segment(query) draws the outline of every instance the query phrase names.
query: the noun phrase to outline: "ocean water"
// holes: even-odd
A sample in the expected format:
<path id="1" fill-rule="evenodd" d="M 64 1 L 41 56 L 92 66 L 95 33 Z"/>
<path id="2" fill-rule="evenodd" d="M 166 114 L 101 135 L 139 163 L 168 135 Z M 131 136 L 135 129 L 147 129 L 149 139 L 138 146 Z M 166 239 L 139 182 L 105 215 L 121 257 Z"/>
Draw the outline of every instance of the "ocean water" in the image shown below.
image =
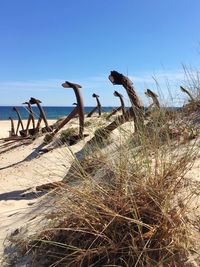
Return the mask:
<path id="1" fill-rule="evenodd" d="M 74 105 L 73 107 L 50 107 L 44 106 L 43 108 L 45 112 L 47 119 L 57 119 L 61 117 L 66 116 L 74 109 Z M 0 106 L 0 120 L 8 120 L 10 116 L 11 117 L 14 119 L 18 119 L 17 118 L 16 112 L 13 111 L 13 107 L 11 106 Z M 19 111 L 23 120 L 28 118 L 28 112 L 25 106 L 20 106 L 16 108 L 19 110 Z M 37 107 L 33 106 L 33 111 L 36 119 L 37 118 L 38 118 L 39 111 Z M 104 112 L 108 112 L 112 110 L 114 108 L 112 107 L 102 107 L 102 111 Z M 94 107 L 85 107 L 85 112 L 87 113 L 91 111 Z"/>

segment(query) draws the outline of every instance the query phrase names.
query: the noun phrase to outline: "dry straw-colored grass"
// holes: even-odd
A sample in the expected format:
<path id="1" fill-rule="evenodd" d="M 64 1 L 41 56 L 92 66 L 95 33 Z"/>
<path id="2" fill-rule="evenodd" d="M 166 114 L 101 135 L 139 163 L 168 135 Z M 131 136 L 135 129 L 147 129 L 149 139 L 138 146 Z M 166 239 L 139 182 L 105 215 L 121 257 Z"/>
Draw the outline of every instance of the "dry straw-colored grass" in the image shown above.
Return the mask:
<path id="1" fill-rule="evenodd" d="M 65 179 L 67 185 L 56 192 L 56 202 L 53 213 L 46 216 L 52 221 L 38 235 L 23 241 L 23 251 L 32 255 L 32 266 L 142 266 L 190 266 L 187 262 L 189 253 L 194 247 L 192 235 L 194 227 L 188 215 L 188 211 L 192 195 L 185 186 L 185 175 L 192 165 L 196 156 L 195 146 L 189 143 L 183 146 L 176 134 L 172 135 L 170 129 L 174 128 L 173 121 L 169 124 L 169 117 L 165 114 L 157 114 L 153 122 L 148 122 L 145 127 L 141 126 L 137 134 L 131 134 L 127 129 L 121 132 L 120 142 L 109 144 L 109 148 L 100 149 L 96 147 L 95 153 L 86 155 L 81 161 L 75 160 L 70 175 L 70 185 L 67 181 L 68 175 Z M 72 185 L 72 177 L 81 181 L 78 186 Z"/>
<path id="2" fill-rule="evenodd" d="M 194 234 L 198 225 L 196 220 L 190 218 L 190 204 L 196 192 L 187 187 L 189 181 L 184 177 L 191 168 L 198 153 L 195 142 L 196 138 L 199 134 L 198 130 L 194 124 L 191 124 L 184 118 L 188 116 L 184 109 L 177 112 L 156 110 L 146 119 L 144 124 L 139 125 L 137 133 L 133 133 L 127 128 L 122 128 L 115 143 L 110 141 L 110 134 L 104 131 L 102 127 L 96 130 L 94 138 L 84 156 L 81 160 L 74 158 L 74 162 L 64 180 L 65 185 L 51 193 L 55 199 L 53 211 L 44 217 L 48 222 L 43 230 L 38 230 L 37 235 L 21 238 L 18 243 L 18 250 L 24 255 L 31 255 L 31 266 L 65 266 L 69 267 L 130 266 L 140 267 L 153 266 L 163 267 L 167 266 L 171 267 L 190 266 L 189 257 L 195 250 Z M 199 106 L 194 103 L 190 103 L 190 116 L 193 111 L 199 112 Z"/>

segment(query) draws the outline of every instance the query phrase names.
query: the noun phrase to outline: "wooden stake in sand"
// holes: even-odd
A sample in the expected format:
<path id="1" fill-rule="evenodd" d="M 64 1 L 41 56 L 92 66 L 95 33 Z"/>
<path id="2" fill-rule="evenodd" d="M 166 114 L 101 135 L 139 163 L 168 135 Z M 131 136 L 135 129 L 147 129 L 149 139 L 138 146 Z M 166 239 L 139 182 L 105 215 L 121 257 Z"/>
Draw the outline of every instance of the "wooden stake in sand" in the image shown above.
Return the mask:
<path id="1" fill-rule="evenodd" d="M 97 105 L 87 116 L 87 117 L 91 117 L 96 110 L 98 110 L 99 116 L 101 116 L 101 111 L 102 107 L 100 101 L 99 100 L 99 96 L 97 94 L 93 93 L 92 97 L 96 98 L 97 104 Z"/>

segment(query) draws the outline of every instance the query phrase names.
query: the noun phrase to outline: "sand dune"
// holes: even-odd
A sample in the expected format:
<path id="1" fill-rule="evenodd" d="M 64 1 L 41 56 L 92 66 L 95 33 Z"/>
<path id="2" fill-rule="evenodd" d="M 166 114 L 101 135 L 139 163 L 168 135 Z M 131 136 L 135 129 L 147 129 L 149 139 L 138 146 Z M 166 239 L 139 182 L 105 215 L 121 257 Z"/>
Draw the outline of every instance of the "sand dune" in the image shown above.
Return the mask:
<path id="1" fill-rule="evenodd" d="M 62 180 L 70 166 L 70 162 L 72 161 L 72 157 L 68 147 L 64 146 L 51 151 L 46 154 L 40 155 L 38 151 L 42 144 L 44 136 L 42 136 L 33 141 L 28 145 L 21 145 L 18 141 L 19 146 L 9 151 L 2 153 L 6 148 L 5 143 L 1 139 L 0 144 L 0 218 L 1 216 L 0 225 L 0 256 L 3 252 L 3 243 L 7 235 L 8 235 L 15 229 L 20 226 L 23 226 L 33 215 L 33 213 L 29 216 L 32 205 L 39 197 L 38 193 L 34 194 L 34 188 L 39 185 L 50 182 Z M 10 128 L 10 121 L 0 121 L 0 137 L 4 138 L 8 137 L 8 132 Z M 71 148 L 74 153 L 80 150 L 86 141 L 84 140 Z M 76 126 L 78 124 L 74 119 L 70 125 Z M 65 128 L 69 127 L 68 124 Z M 52 124 L 54 121 L 50 121 Z"/>
<path id="2" fill-rule="evenodd" d="M 75 145 L 70 147 L 66 146 L 62 146 L 52 150 L 45 154 L 40 154 L 39 151 L 43 142 L 44 135 L 27 144 L 21 144 L 18 142 L 19 146 L 5 152 L 2 152 L 7 149 L 2 139 L 0 142 L 0 217 L 0 259 L 3 255 L 4 251 L 4 242 L 7 236 L 11 234 L 15 235 L 16 229 L 20 229 L 28 223 L 30 228 L 30 221 L 34 227 L 40 219 L 39 214 L 45 212 L 49 205 L 54 205 L 51 203 L 44 203 L 43 193 L 36 192 L 35 187 L 46 183 L 57 181 L 61 181 L 65 176 L 70 167 L 73 160 L 72 153 L 78 153 L 92 136 L 90 134 L 89 136 Z M 188 177 L 193 177 L 193 180 L 199 183 L 200 179 L 200 160 L 197 159 L 193 167 L 188 173 Z M 10 121 L 0 121 L 0 137 L 3 138 L 8 137 L 8 133 L 10 128 Z M 79 124 L 75 118 L 73 121 L 64 128 L 75 127 Z M 133 125 L 130 123 L 124 124 L 124 129 L 133 129 Z M 194 206 L 199 206 L 199 200 L 195 200 Z M 115 138 L 121 138 L 115 133 Z M 198 213 L 199 209 L 195 209 Z M 100 125 L 98 121 L 98 126 Z"/>

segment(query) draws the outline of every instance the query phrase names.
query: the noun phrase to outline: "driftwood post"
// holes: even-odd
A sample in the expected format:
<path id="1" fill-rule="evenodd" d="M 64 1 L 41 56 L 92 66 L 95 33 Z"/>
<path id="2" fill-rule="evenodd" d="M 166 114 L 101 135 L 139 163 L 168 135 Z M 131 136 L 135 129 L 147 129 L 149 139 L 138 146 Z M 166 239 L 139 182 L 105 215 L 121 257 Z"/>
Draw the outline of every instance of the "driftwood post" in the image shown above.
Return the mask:
<path id="1" fill-rule="evenodd" d="M 17 136 L 19 130 L 20 124 L 22 129 L 24 132 L 24 128 L 21 116 L 17 108 L 15 107 L 13 107 L 13 111 L 15 111 L 17 115 L 18 119 L 18 121 L 16 130 L 16 134 Z"/>
<path id="2" fill-rule="evenodd" d="M 77 103 L 77 105 L 69 115 L 59 124 L 52 134 L 53 135 L 54 135 L 62 128 L 73 118 L 78 114 L 79 118 L 79 138 L 81 138 L 83 137 L 84 123 L 84 111 L 83 100 L 80 91 L 81 86 L 79 84 L 71 83 L 67 81 L 61 85 L 65 88 L 72 88 L 74 91 L 76 97 Z"/>
<path id="3" fill-rule="evenodd" d="M 29 102 L 32 106 L 32 104 L 36 104 L 39 110 L 40 114 L 36 128 L 36 132 L 40 131 L 39 130 L 40 125 L 42 120 L 44 121 L 45 125 L 45 130 L 48 132 L 52 132 L 52 128 L 48 125 L 48 122 L 44 111 L 41 105 L 41 101 L 32 97 L 31 98 Z"/>
<path id="4" fill-rule="evenodd" d="M 119 111 L 122 110 L 122 113 L 124 116 L 125 112 L 125 106 L 123 98 L 123 95 L 116 91 L 114 91 L 114 96 L 119 97 L 121 105 L 116 109 L 115 109 L 108 115 L 106 119 L 108 119 Z"/>
<path id="5" fill-rule="evenodd" d="M 93 109 L 92 109 L 91 113 L 90 111 L 88 115 L 87 116 L 87 117 L 91 117 L 96 110 L 98 110 L 99 116 L 101 116 L 101 108 L 102 110 L 101 104 L 99 100 L 99 96 L 94 93 L 93 93 L 92 97 L 96 98 L 97 104 L 97 106 Z"/>
<path id="6" fill-rule="evenodd" d="M 105 133 L 107 134 L 115 129 L 120 125 L 132 119 L 134 120 L 135 126 L 135 130 L 137 131 L 139 127 L 140 123 L 141 124 L 143 125 L 144 113 L 144 107 L 142 103 L 136 93 L 135 89 L 131 80 L 127 77 L 122 74 L 121 74 L 116 71 L 111 71 L 111 73 L 108 78 L 112 83 L 114 85 L 122 85 L 126 91 L 128 95 L 132 105 L 127 111 L 125 111 L 124 115 L 119 116 L 110 124 L 106 127 L 104 129 Z"/>

